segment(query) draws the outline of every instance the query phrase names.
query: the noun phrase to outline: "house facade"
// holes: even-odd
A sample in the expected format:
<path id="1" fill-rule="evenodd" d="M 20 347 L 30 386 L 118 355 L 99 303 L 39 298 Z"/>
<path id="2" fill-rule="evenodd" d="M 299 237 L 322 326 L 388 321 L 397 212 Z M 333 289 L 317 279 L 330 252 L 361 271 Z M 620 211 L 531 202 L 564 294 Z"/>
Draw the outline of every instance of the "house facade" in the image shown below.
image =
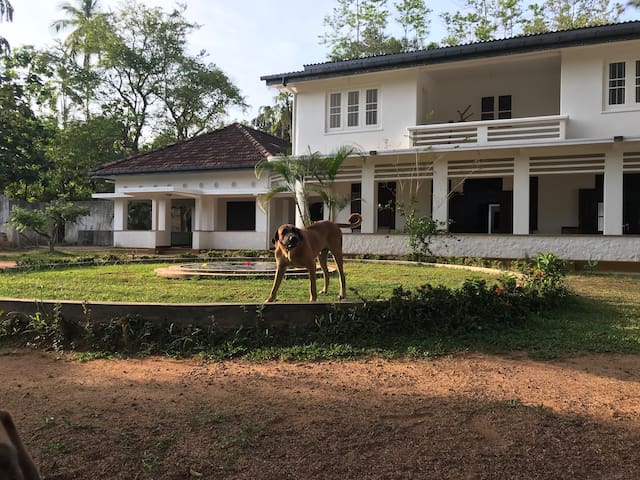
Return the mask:
<path id="1" fill-rule="evenodd" d="M 289 151 L 289 144 L 278 138 L 242 125 L 235 123 L 227 127 L 168 146 L 104 165 L 90 173 L 93 177 L 107 179 L 114 183 L 114 193 L 93 194 L 94 198 L 113 200 L 113 246 L 128 248 L 156 248 L 177 246 L 196 249 L 264 249 L 270 246 L 271 232 L 293 215 L 293 203 L 277 198 L 268 209 L 263 208 L 258 197 L 268 189 L 269 178 L 256 179 L 255 167 L 259 162 Z"/>
<path id="2" fill-rule="evenodd" d="M 640 261 L 640 21 L 601 26 L 399 54 L 307 65 L 300 71 L 263 76 L 267 85 L 292 93 L 294 100 L 293 155 L 314 151 L 328 154 L 347 144 L 361 152 L 345 161 L 334 185 L 336 193 L 353 199 L 351 206 L 335 214 L 339 221 L 360 210 L 364 219 L 360 232 L 345 236 L 345 251 L 352 253 L 406 253 L 408 244 L 403 232 L 404 214 L 410 209 L 448 224 L 457 241 L 435 244 L 435 254 L 500 258 L 524 258 L 546 250 L 574 260 Z"/>

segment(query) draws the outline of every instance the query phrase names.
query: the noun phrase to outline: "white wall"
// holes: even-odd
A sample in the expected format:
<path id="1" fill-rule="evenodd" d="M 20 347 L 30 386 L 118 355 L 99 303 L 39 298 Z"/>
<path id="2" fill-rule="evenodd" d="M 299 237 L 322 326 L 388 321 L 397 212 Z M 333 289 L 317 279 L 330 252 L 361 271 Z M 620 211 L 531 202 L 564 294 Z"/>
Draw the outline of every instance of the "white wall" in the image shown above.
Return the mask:
<path id="1" fill-rule="evenodd" d="M 561 234 L 561 226 L 578 226 L 579 202 L 579 188 L 595 188 L 595 174 L 573 174 L 571 175 L 540 175 L 538 181 L 538 234 Z"/>
<path id="2" fill-rule="evenodd" d="M 496 110 L 499 95 L 512 95 L 512 117 L 517 118 L 558 114 L 560 110 L 560 66 L 559 59 L 533 56 L 511 60 L 507 57 L 498 62 L 494 61 L 477 63 L 454 64 L 445 70 L 424 71 L 428 79 L 423 82 L 423 88 L 427 88 L 425 110 L 431 113 L 424 122 L 429 124 L 455 122 L 461 120 L 457 110 L 463 111 L 471 104 L 467 114 L 471 113 L 467 121 L 481 121 L 481 98 L 487 96 L 495 96 Z"/>
<path id="3" fill-rule="evenodd" d="M 268 175 L 263 175 L 262 179 L 257 179 L 253 169 L 245 169 L 241 170 L 233 170 L 207 171 L 199 173 L 182 173 L 176 172 L 163 174 L 126 176 L 118 177 L 115 186 L 115 193 L 126 193 L 134 189 L 148 189 L 151 193 L 154 188 L 158 189 L 166 187 L 189 190 L 204 191 L 209 194 L 230 194 L 263 193 L 267 191 L 268 185 Z"/>
<path id="4" fill-rule="evenodd" d="M 631 236 L 606 237 L 595 235 L 576 235 L 554 236 L 539 235 L 515 236 L 509 235 L 466 234 L 446 239 L 438 239 L 432 244 L 434 254 L 440 256 L 475 257 L 511 259 L 533 257 L 539 253 L 552 252 L 564 259 L 577 260 L 615 261 L 636 262 L 640 261 L 640 252 L 637 247 L 638 238 Z M 343 252 L 350 254 L 359 254 L 375 252 L 380 254 L 399 255 L 410 253 L 407 236 L 394 234 L 386 235 L 348 234 L 343 236 Z"/>
<path id="5" fill-rule="evenodd" d="M 612 109 L 607 106 L 606 88 L 609 63 L 627 60 L 628 84 L 635 73 L 635 60 L 640 60 L 640 40 L 629 42 L 618 42 L 599 46 L 568 49 L 563 51 L 562 60 L 561 87 L 562 88 L 560 113 L 570 115 L 567 127 L 567 138 L 582 138 L 609 139 L 617 135 L 640 138 L 638 126 L 640 122 L 640 104 L 634 103 Z M 631 89 L 627 89 L 627 101 L 634 101 L 630 97 Z"/>
<path id="6" fill-rule="evenodd" d="M 294 154 L 304 154 L 310 150 L 329 153 L 344 145 L 351 145 L 364 151 L 403 148 L 409 147 L 406 127 L 415 124 L 417 103 L 417 73 L 411 69 L 402 71 L 349 76 L 339 79 L 306 82 L 298 86 L 296 113 L 297 117 Z M 368 88 L 378 88 L 379 124 L 377 128 L 363 129 L 345 129 L 339 132 L 327 132 L 326 123 L 326 111 L 327 93 Z M 343 114 L 347 106 L 343 106 Z"/>

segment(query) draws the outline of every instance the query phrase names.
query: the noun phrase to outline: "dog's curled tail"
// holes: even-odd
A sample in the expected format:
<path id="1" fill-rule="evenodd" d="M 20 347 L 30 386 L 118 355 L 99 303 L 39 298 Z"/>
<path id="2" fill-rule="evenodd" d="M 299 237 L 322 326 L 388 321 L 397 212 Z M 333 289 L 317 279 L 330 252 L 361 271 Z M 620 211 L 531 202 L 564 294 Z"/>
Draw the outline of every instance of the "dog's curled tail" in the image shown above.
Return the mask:
<path id="1" fill-rule="evenodd" d="M 338 223 L 337 225 L 341 228 L 357 228 L 361 226 L 363 219 L 361 214 L 359 213 L 353 213 L 349 216 L 348 221 L 348 223 Z"/>

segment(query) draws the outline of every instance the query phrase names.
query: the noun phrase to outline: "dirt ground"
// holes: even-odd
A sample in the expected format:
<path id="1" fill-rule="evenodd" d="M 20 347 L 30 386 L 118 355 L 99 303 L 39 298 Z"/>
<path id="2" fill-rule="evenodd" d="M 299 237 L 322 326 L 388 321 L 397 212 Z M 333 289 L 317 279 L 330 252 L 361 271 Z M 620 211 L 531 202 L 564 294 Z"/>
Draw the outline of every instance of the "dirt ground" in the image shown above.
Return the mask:
<path id="1" fill-rule="evenodd" d="M 58 359 L 51 353 L 6 348 L 0 351 L 0 407 L 12 412 L 25 441 L 47 479 L 429 479 L 640 479 L 640 364 L 638 356 L 597 355 L 550 362 L 535 361 L 519 354 L 503 357 L 475 354 L 420 361 L 372 360 L 312 363 L 251 363 L 236 361 L 210 364 L 153 357 L 140 360 L 99 360 L 86 362 Z"/>

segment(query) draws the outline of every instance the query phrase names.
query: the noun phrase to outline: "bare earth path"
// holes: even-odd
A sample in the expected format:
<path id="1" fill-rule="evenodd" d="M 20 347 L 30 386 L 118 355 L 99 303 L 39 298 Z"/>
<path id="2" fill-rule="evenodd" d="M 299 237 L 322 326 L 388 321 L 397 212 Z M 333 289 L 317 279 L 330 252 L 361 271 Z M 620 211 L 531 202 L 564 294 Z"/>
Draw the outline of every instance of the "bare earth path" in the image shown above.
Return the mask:
<path id="1" fill-rule="evenodd" d="M 47 479 L 179 479 L 198 478 L 277 479 L 640 479 L 640 363 L 637 356 L 608 355 L 588 356 L 553 362 L 537 362 L 520 355 L 501 357 L 476 354 L 421 361 L 389 361 L 381 360 L 311 363 L 249 363 L 238 361 L 210 364 L 152 357 L 142 360 L 105 360 L 85 362 L 57 360 L 49 353 L 0 349 L 0 407 L 12 411 L 27 443 Z"/>

